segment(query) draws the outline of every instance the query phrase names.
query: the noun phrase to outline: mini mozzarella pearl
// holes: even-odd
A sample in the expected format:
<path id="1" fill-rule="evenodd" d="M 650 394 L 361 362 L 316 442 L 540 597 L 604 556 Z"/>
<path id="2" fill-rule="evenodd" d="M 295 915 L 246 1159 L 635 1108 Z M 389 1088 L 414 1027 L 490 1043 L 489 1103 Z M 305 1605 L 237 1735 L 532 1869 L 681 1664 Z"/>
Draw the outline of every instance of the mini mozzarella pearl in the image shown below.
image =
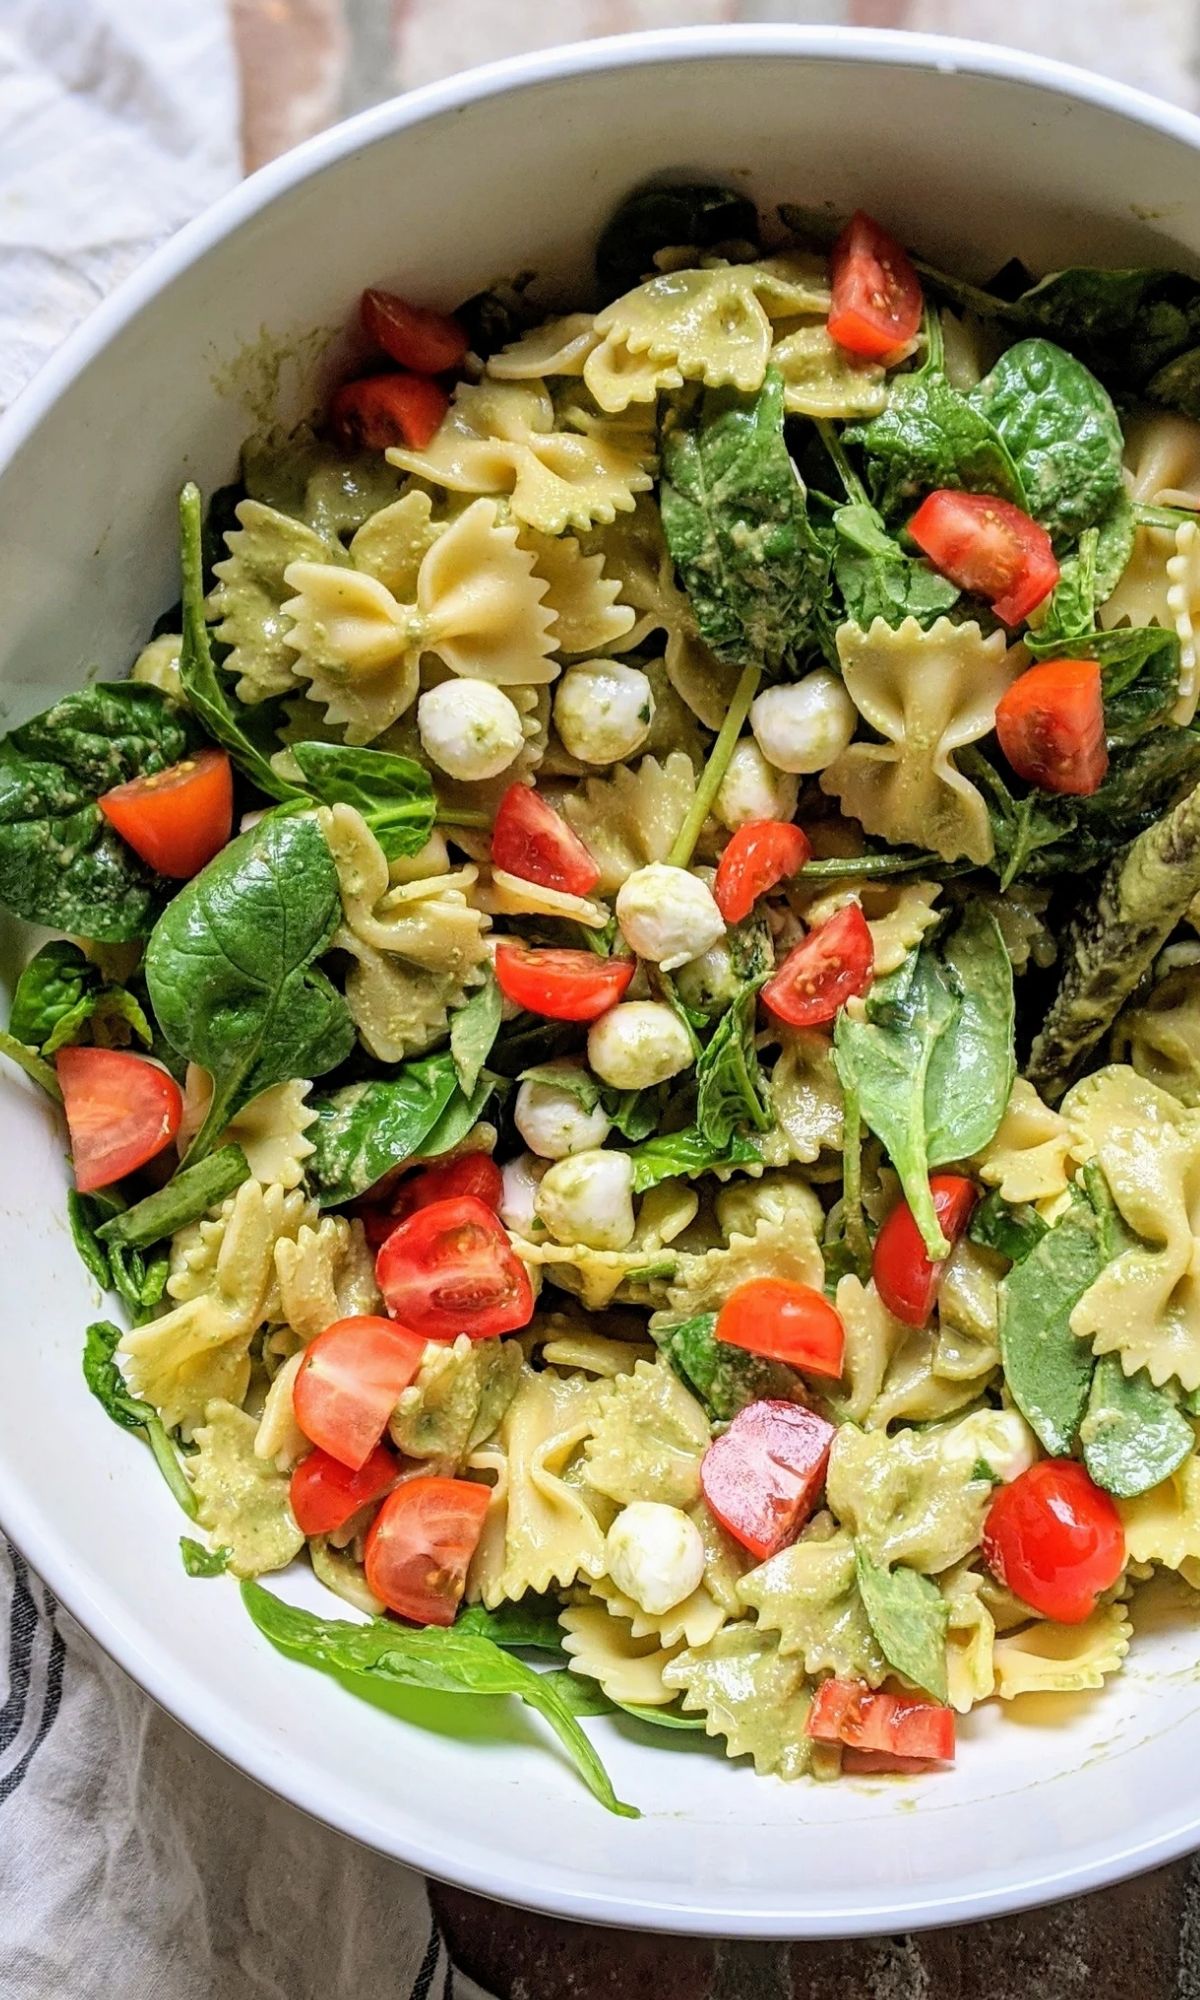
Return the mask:
<path id="1" fill-rule="evenodd" d="M 520 716 L 512 700 L 500 688 L 487 681 L 457 677 L 432 688 L 419 698 L 417 716 L 420 741 L 434 765 L 455 779 L 471 782 L 495 777 L 511 765 L 525 741 Z"/>
<path id="2" fill-rule="evenodd" d="M 689 1597 L 703 1580 L 705 1556 L 703 1540 L 695 1524 L 679 1508 L 661 1503 L 637 1501 L 623 1508 L 605 1538 L 608 1574 L 618 1589 L 650 1616 L 661 1616 Z"/>
<path id="3" fill-rule="evenodd" d="M 709 887 L 684 868 L 654 862 L 633 872 L 618 891 L 615 907 L 618 924 L 627 943 L 639 957 L 658 963 L 668 973 L 703 953 L 725 936 L 725 924 Z"/>
<path id="4" fill-rule="evenodd" d="M 588 1113 L 569 1089 L 535 1081 L 521 1083 L 516 1099 L 514 1118 L 518 1130 L 533 1153 L 550 1160 L 561 1160 L 570 1155 L 603 1146 L 612 1127 L 599 1104 Z M 580 1066 L 568 1063 L 553 1066 L 578 1075 Z"/>
<path id="5" fill-rule="evenodd" d="M 757 696 L 750 709 L 750 725 L 760 751 L 772 766 L 785 773 L 804 774 L 822 771 L 846 749 L 854 734 L 858 714 L 844 684 L 828 669 L 818 669 L 795 684 L 769 688 Z"/>
<path id="6" fill-rule="evenodd" d="M 1030 1467 L 1038 1456 L 1036 1439 L 1023 1418 L 1017 1412 L 984 1410 L 962 1419 L 947 1435 L 946 1456 L 948 1465 L 961 1471 L 964 1478 L 970 1478 L 977 1463 L 983 1460 L 1003 1483 L 1009 1483 Z"/>
<path id="7" fill-rule="evenodd" d="M 572 756 L 583 762 L 606 765 L 628 758 L 646 741 L 656 708 L 649 678 L 640 669 L 607 659 L 571 667 L 562 675 L 554 701 L 554 720 L 564 746 Z"/>
<path id="8" fill-rule="evenodd" d="M 559 1244 L 581 1244 L 597 1250 L 619 1250 L 625 1248 L 634 1236 L 635 1220 L 632 1200 L 633 1164 L 628 1154 L 614 1150 L 592 1149 L 558 1161 L 547 1168 L 536 1195 L 536 1213 Z"/>
<path id="9" fill-rule="evenodd" d="M 713 810 L 720 822 L 732 831 L 744 824 L 764 820 L 792 820 L 796 807 L 799 786 L 793 777 L 777 769 L 766 760 L 752 736 L 738 741 L 716 796 Z"/>
<path id="10" fill-rule="evenodd" d="M 620 1090 L 649 1089 L 688 1068 L 693 1060 L 692 1044 L 683 1024 L 666 1004 L 649 1001 L 621 1002 L 599 1018 L 590 1029 L 587 1043 L 588 1065 L 601 1080 Z"/>
<path id="11" fill-rule="evenodd" d="M 722 940 L 678 969 L 675 982 L 678 996 L 686 1007 L 710 1014 L 724 1009 L 736 999 L 744 983 L 735 970 L 728 942 Z"/>
<path id="12" fill-rule="evenodd" d="M 541 1232 L 535 1205 L 540 1182 L 546 1170 L 545 1163 L 530 1153 L 524 1153 L 506 1163 L 502 1169 L 502 1188 L 499 1210 L 500 1219 L 510 1231 L 528 1241 Z"/>

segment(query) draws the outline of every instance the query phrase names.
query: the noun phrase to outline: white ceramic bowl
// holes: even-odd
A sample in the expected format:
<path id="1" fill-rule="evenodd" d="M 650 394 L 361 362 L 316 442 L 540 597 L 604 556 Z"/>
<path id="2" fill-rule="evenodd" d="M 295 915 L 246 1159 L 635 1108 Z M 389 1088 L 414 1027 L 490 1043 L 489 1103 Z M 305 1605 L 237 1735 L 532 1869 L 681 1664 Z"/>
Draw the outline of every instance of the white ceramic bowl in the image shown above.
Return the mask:
<path id="1" fill-rule="evenodd" d="M 1072 261 L 1197 262 L 1200 121 L 1111 83 L 999 49 L 883 34 L 753 27 L 607 41 L 506 63 L 381 106 L 266 169 L 171 242 L 67 344 L 0 427 L 0 674 L 5 721 L 19 721 L 96 671 L 121 675 L 154 617 L 176 597 L 174 498 L 185 474 L 210 489 L 233 472 L 239 440 L 267 402 L 294 416 L 319 385 L 324 329 L 341 329 L 368 281 L 444 304 L 531 263 L 579 297 L 597 230 L 620 195 L 652 172 L 680 168 L 738 181 L 768 205 L 779 198 L 870 208 L 936 260 L 978 276 L 1015 253 L 1037 270 Z M 591 1724 L 622 1795 L 645 1808 L 636 1824 L 607 1817 L 519 1709 L 461 1702 L 438 1730 L 413 1727 L 276 1653 L 255 1634 L 230 1585 L 189 1581 L 177 1555 L 181 1523 L 145 1449 L 107 1422 L 80 1382 L 81 1332 L 96 1303 L 66 1234 L 62 1138 L 40 1100 L 6 1069 L 0 1083 L 0 1382 L 0 1519 L 61 1600 L 148 1691 L 220 1753 L 309 1812 L 399 1858 L 486 1893 L 578 1917 L 725 1935 L 820 1936 L 891 1930 L 1011 1910 L 1164 1861 L 1199 1841 L 1200 1684 L 1195 1626 L 1144 1619 L 1126 1670 L 1099 1696 L 987 1707 L 965 1723 L 956 1769 L 909 1786 L 857 1780 L 823 1788 L 758 1779 L 691 1739 L 645 1741 L 608 1722 Z M 261 329 L 296 341 L 280 383 L 256 370 Z"/>

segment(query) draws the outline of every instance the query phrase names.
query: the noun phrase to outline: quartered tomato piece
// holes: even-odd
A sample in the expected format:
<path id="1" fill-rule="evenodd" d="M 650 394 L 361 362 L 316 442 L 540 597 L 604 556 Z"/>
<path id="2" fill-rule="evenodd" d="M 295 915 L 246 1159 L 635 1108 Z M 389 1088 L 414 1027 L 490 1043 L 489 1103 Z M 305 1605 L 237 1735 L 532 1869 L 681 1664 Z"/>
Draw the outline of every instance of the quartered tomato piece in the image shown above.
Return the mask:
<path id="1" fill-rule="evenodd" d="M 501 1171 L 489 1154 L 475 1152 L 442 1162 L 436 1162 L 406 1177 L 400 1182 L 391 1205 L 392 1218 L 402 1219 L 431 1203 L 465 1195 L 475 1197 L 486 1204 L 493 1212 L 498 1212 L 503 1186 Z"/>
<path id="2" fill-rule="evenodd" d="M 233 815 L 233 784 L 229 757 L 223 749 L 207 748 L 159 772 L 139 777 L 112 789 L 96 800 L 100 810 L 128 845 L 156 872 L 176 880 L 197 874 L 229 840 Z"/>
<path id="3" fill-rule="evenodd" d="M 468 350 L 468 335 L 453 315 L 413 305 L 395 293 L 371 287 L 363 292 L 360 307 L 361 321 L 367 336 L 399 365 L 423 375 L 434 375 L 460 367 Z"/>
<path id="4" fill-rule="evenodd" d="M 874 948 L 868 924 L 858 903 L 852 901 L 821 926 L 809 932 L 790 952 L 780 967 L 762 989 L 762 999 L 772 1014 L 790 1026 L 818 1026 L 832 1021 L 847 1000 L 868 990 L 874 972 Z"/>
<path id="5" fill-rule="evenodd" d="M 400 1394 L 417 1375 L 426 1343 L 425 1337 L 384 1317 L 363 1315 L 333 1322 L 307 1346 L 293 1388 L 293 1409 L 297 1424 L 308 1438 L 343 1465 L 357 1471 L 364 1466 L 379 1443 Z"/>
<path id="6" fill-rule="evenodd" d="M 961 588 L 989 600 L 997 617 L 1008 626 L 1022 623 L 1058 583 L 1060 572 L 1047 531 L 1018 507 L 998 497 L 943 489 L 929 495 L 908 522 L 908 533 L 939 572 Z"/>
<path id="7" fill-rule="evenodd" d="M 1018 677 L 1002 697 L 996 709 L 995 723 L 1001 749 L 1014 772 L 1033 786 L 1060 794 L 1086 796 L 1096 792 L 1108 772 L 1108 759 L 1100 666 L 1095 660 L 1065 659 L 1036 664 Z"/>
<path id="8" fill-rule="evenodd" d="M 827 1679 L 817 1686 L 805 1728 L 808 1735 L 818 1741 L 841 1742 L 858 1751 L 902 1759 L 952 1761 L 955 1753 L 955 1714 L 950 1708 L 923 1698 L 871 1689 L 865 1682 Z M 893 1764 L 874 1763 L 870 1769 L 898 1768 Z"/>
<path id="9" fill-rule="evenodd" d="M 708 1506 L 728 1532 L 762 1561 L 793 1541 L 814 1509 L 824 1483 L 827 1461 L 836 1429 L 808 1408 L 787 1401 L 770 1399 L 754 1402 L 741 1411 L 725 1432 L 710 1445 L 701 1463 L 701 1484 Z"/>
<path id="10" fill-rule="evenodd" d="M 743 824 L 733 833 L 720 858 L 712 891 L 722 916 L 727 923 L 738 923 L 748 916 L 760 896 L 799 871 L 810 858 L 811 846 L 803 830 L 792 823 L 768 820 Z"/>
<path id="11" fill-rule="evenodd" d="M 60 1050 L 54 1062 L 62 1091 L 78 1192 L 87 1193 L 105 1187 L 142 1167 L 173 1141 L 179 1129 L 183 1108 L 182 1094 L 176 1081 L 155 1063 L 129 1052 L 68 1045 Z"/>
<path id="12" fill-rule="evenodd" d="M 919 280 L 905 251 L 875 220 L 861 210 L 855 213 L 835 244 L 832 253 L 832 302 L 827 324 L 830 337 L 850 354 L 876 361 L 886 360 L 913 339 L 921 323 L 923 299 Z"/>
<path id="13" fill-rule="evenodd" d="M 437 1476 L 422 1476 L 404 1482 L 386 1498 L 367 1535 L 363 1558 L 368 1586 L 391 1611 L 420 1625 L 448 1626 L 453 1623 L 490 1501 L 491 1489 L 480 1483 Z"/>
<path id="14" fill-rule="evenodd" d="M 381 1443 L 373 1450 L 360 1468 L 354 1471 L 318 1447 L 309 1453 L 293 1471 L 290 1483 L 290 1506 L 297 1525 L 305 1536 L 326 1535 L 337 1532 L 363 1508 L 382 1497 L 394 1483 L 400 1468 L 400 1460 Z"/>
<path id="15" fill-rule="evenodd" d="M 363 378 L 343 384 L 331 397 L 327 415 L 337 441 L 349 450 L 385 451 L 390 445 L 422 450 L 430 443 L 449 407 L 449 397 L 440 384 L 422 375 L 398 372 Z"/>
<path id="16" fill-rule="evenodd" d="M 493 1337 L 526 1326 L 533 1313 L 533 1294 L 527 1270 L 513 1250 L 507 1233 L 492 1209 L 476 1196 L 462 1195 L 421 1206 L 393 1229 L 378 1254 L 375 1273 L 389 1311 L 408 1324 L 420 1327 L 423 1339 L 454 1339 L 462 1332 L 473 1338 Z"/>
<path id="17" fill-rule="evenodd" d="M 887 1216 L 876 1238 L 872 1260 L 872 1274 L 883 1303 L 895 1317 L 914 1327 L 923 1327 L 930 1318 L 947 1261 L 930 1259 L 908 1203 L 901 1198 Z M 964 1232 L 978 1197 L 974 1183 L 959 1175 L 939 1174 L 931 1176 L 929 1184 L 935 1212 L 944 1237 L 953 1245 Z"/>
<path id="18" fill-rule="evenodd" d="M 715 1328 L 716 1339 L 807 1372 L 837 1379 L 842 1373 L 845 1337 L 841 1316 L 819 1291 L 801 1283 L 784 1279 L 764 1278 L 747 1281 L 733 1290 L 720 1309 Z"/>
<path id="19" fill-rule="evenodd" d="M 530 786 L 513 783 L 504 794 L 496 814 L 491 841 L 491 857 L 493 865 L 523 879 L 566 894 L 585 896 L 599 883 L 601 872 L 589 851 L 560 814 Z"/>
<path id="20" fill-rule="evenodd" d="M 983 1556 L 998 1579 L 1019 1598 L 1046 1617 L 1067 1624 L 1080 1623 L 1093 1613 L 1098 1597 L 1117 1581 L 1125 1562 L 1125 1538 L 1120 1516 L 1112 1498 L 1093 1483 L 1083 1466 L 1073 1460 L 1049 1459 L 1037 1462 L 998 1490 L 987 1513 L 981 1540 Z"/>
<path id="21" fill-rule="evenodd" d="M 633 958 L 603 959 L 590 952 L 565 949 L 528 947 L 503 939 L 497 945 L 494 962 L 496 979 L 504 995 L 522 1008 L 550 1019 L 591 1022 L 620 1001 L 634 976 L 635 964 Z"/>

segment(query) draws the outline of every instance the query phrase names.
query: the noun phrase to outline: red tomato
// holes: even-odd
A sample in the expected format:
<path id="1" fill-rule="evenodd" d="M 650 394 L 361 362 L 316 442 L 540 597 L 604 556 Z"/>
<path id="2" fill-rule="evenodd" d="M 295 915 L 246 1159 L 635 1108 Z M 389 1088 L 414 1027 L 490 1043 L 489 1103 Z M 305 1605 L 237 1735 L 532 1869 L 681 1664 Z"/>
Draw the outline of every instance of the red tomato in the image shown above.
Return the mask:
<path id="1" fill-rule="evenodd" d="M 363 1560 L 368 1586 L 391 1611 L 420 1625 L 451 1626 L 462 1597 L 466 1576 L 490 1501 L 490 1487 L 479 1483 L 437 1476 L 421 1476 L 402 1483 L 387 1497 L 367 1535 Z"/>
<path id="2" fill-rule="evenodd" d="M 469 343 L 464 329 L 452 315 L 413 305 L 394 293 L 371 287 L 363 292 L 360 307 L 362 325 L 368 337 L 397 363 L 422 375 L 432 375 L 458 368 L 466 357 Z"/>
<path id="3" fill-rule="evenodd" d="M 62 1090 L 78 1192 L 87 1193 L 113 1183 L 146 1164 L 176 1138 L 182 1116 L 183 1098 L 177 1082 L 155 1063 L 128 1052 L 67 1045 L 59 1051 L 54 1063 Z"/>
<path id="4" fill-rule="evenodd" d="M 935 1759 L 899 1756 L 885 1751 L 859 1750 L 843 1745 L 840 1763 L 841 1775 L 876 1775 L 884 1773 L 896 1773 L 915 1775 L 929 1771 Z"/>
<path id="5" fill-rule="evenodd" d="M 858 903 L 852 901 L 817 929 L 812 930 L 796 945 L 761 991 L 764 1003 L 775 1016 L 790 1026 L 816 1026 L 832 1021 L 847 1000 L 866 991 L 871 982 L 874 965 L 874 948 L 868 924 Z"/>
<path id="6" fill-rule="evenodd" d="M 118 833 L 151 868 L 170 878 L 188 878 L 198 872 L 229 841 L 233 816 L 233 784 L 229 757 L 223 749 L 207 748 L 162 771 L 134 779 L 101 795 L 96 804 Z"/>
<path id="7" fill-rule="evenodd" d="M 379 1443 L 400 1393 L 416 1376 L 425 1348 L 425 1336 L 379 1316 L 356 1316 L 333 1322 L 307 1346 L 293 1388 L 293 1409 L 298 1426 L 311 1441 L 352 1471 L 362 1469 Z"/>
<path id="8" fill-rule="evenodd" d="M 817 1686 L 806 1725 L 808 1735 L 819 1741 L 844 1743 L 859 1751 L 883 1753 L 910 1759 L 952 1761 L 955 1753 L 955 1718 L 952 1709 L 916 1696 L 871 1690 L 864 1682 L 828 1679 Z"/>
<path id="9" fill-rule="evenodd" d="M 820 1292 L 799 1282 L 764 1277 L 737 1285 L 720 1309 L 715 1327 L 716 1339 L 814 1374 L 838 1378 L 842 1372 L 845 1339 L 842 1319 Z"/>
<path id="10" fill-rule="evenodd" d="M 762 1561 L 793 1541 L 814 1508 L 823 1484 L 835 1428 L 806 1407 L 782 1400 L 761 1400 L 747 1406 L 708 1448 L 701 1463 L 701 1485 L 709 1508 L 730 1534 Z"/>
<path id="11" fill-rule="evenodd" d="M 738 923 L 750 914 L 758 898 L 782 881 L 797 873 L 810 858 L 811 846 L 803 830 L 791 823 L 767 820 L 742 825 L 733 834 L 721 855 L 712 892 L 725 922 Z"/>
<path id="12" fill-rule="evenodd" d="M 345 384 L 334 393 L 329 403 L 329 419 L 337 441 L 349 450 L 385 451 L 389 446 L 402 446 L 421 451 L 430 443 L 449 407 L 449 398 L 441 385 L 425 376 L 399 372 L 358 379 Z"/>
<path id="13" fill-rule="evenodd" d="M 997 617 L 1008 626 L 1021 623 L 1058 583 L 1060 572 L 1047 531 L 1018 507 L 998 497 L 941 489 L 927 496 L 908 523 L 908 533 L 940 572 L 961 588 L 989 600 Z"/>
<path id="14" fill-rule="evenodd" d="M 409 1324 L 419 1325 L 426 1339 L 454 1339 L 462 1332 L 473 1338 L 493 1337 L 526 1326 L 533 1313 L 533 1295 L 528 1273 L 512 1249 L 507 1233 L 494 1212 L 479 1198 L 467 1195 L 439 1200 L 418 1209 L 393 1229 L 376 1258 L 376 1276 L 389 1311 Z"/>
<path id="15" fill-rule="evenodd" d="M 1094 1484 L 1081 1464 L 1069 1459 L 1041 1460 L 997 1491 L 986 1517 L 981 1542 L 983 1556 L 998 1579 L 1033 1609 L 1060 1623 L 1080 1623 L 1091 1614 L 1101 1593 L 1117 1581 L 1125 1562 L 1124 1528 L 1113 1500 Z"/>
<path id="16" fill-rule="evenodd" d="M 506 939 L 497 944 L 494 963 L 496 979 L 504 995 L 525 1010 L 556 1020 L 593 1022 L 621 999 L 634 976 L 635 962 L 632 958 L 601 958 L 588 951 L 552 948 L 530 948 Z"/>
<path id="17" fill-rule="evenodd" d="M 912 1326 L 923 1327 L 932 1313 L 946 1261 L 931 1260 L 907 1202 L 901 1199 L 888 1214 L 875 1241 L 871 1270 L 882 1301 L 895 1317 Z M 929 1179 L 933 1205 L 942 1233 L 952 1245 L 964 1232 L 977 1198 L 977 1191 L 970 1179 L 948 1174 L 936 1174 Z"/>
<path id="18" fill-rule="evenodd" d="M 434 1202 L 465 1195 L 474 1196 L 494 1212 L 498 1212 L 503 1186 L 501 1170 L 490 1156 L 481 1152 L 473 1152 L 442 1162 L 435 1162 L 401 1181 L 391 1205 L 391 1218 L 401 1219 Z M 394 1220 L 389 1223 L 388 1232 L 396 1225 Z"/>
<path id="19" fill-rule="evenodd" d="M 382 1497 L 393 1484 L 400 1468 L 396 1456 L 380 1443 L 357 1470 L 352 1470 L 318 1447 L 312 1451 L 296 1466 L 290 1481 L 290 1505 L 297 1525 L 305 1536 L 333 1534 L 363 1508 Z"/>
<path id="20" fill-rule="evenodd" d="M 1108 764 L 1100 665 L 1094 660 L 1065 660 L 1046 661 L 1023 672 L 1001 698 L 996 710 L 995 723 L 1000 746 L 1013 771 L 1030 784 L 1055 793 L 1084 796 L 1096 792 L 1107 774 Z"/>
<path id="21" fill-rule="evenodd" d="M 548 802 L 528 786 L 514 782 L 506 791 L 497 811 L 491 838 L 491 858 L 494 865 L 516 876 L 561 892 L 585 897 L 599 883 L 601 872 L 586 846 Z"/>
<path id="22" fill-rule="evenodd" d="M 920 325 L 923 303 L 920 283 L 904 249 L 872 218 L 861 210 L 855 213 L 835 244 L 832 253 L 832 302 L 827 331 L 835 342 L 850 353 L 873 360 L 884 360 L 913 339 Z"/>

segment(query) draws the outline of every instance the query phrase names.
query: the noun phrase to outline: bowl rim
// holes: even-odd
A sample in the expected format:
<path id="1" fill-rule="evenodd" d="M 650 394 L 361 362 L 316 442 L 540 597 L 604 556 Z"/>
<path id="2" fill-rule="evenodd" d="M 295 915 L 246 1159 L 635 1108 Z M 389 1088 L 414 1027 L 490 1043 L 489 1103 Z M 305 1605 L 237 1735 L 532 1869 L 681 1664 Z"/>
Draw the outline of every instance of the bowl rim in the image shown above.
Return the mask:
<path id="1" fill-rule="evenodd" d="M 154 1638 L 148 1646 L 126 1629 L 115 1592 L 75 1564 L 69 1548 L 40 1523 L 33 1498 L 0 1460 L 0 1524 L 60 1603 L 127 1674 L 178 1723 L 241 1772 L 318 1821 L 407 1866 L 503 1902 L 570 1919 L 697 1936 L 791 1939 L 847 1938 L 928 1928 L 1010 1914 L 1099 1888 L 1169 1862 L 1200 1846 L 1200 1807 L 1145 1836 L 1110 1839 L 1064 1868 L 1045 1861 L 1002 1884 L 906 1896 L 899 1892 L 866 1907 L 796 1911 L 688 1908 L 685 1898 L 665 1904 L 630 1889 L 537 1888 L 509 1871 L 501 1851 L 484 1867 L 462 1857 L 454 1839 L 403 1834 L 389 1840 L 341 1795 L 330 1797 L 278 1761 L 243 1713 L 213 1698 L 198 1675 L 183 1674 Z M 203 255 L 295 187 L 352 153 L 457 108 L 546 83 L 625 67 L 746 57 L 865 63 L 1011 81 L 1111 112 L 1200 151 L 1200 116 L 1123 83 L 1050 58 L 963 38 L 867 28 L 759 23 L 646 31 L 556 46 L 482 65 L 394 97 L 324 130 L 248 176 L 166 240 L 70 334 L 0 417 L 0 479 L 63 393 L 148 305 Z"/>

